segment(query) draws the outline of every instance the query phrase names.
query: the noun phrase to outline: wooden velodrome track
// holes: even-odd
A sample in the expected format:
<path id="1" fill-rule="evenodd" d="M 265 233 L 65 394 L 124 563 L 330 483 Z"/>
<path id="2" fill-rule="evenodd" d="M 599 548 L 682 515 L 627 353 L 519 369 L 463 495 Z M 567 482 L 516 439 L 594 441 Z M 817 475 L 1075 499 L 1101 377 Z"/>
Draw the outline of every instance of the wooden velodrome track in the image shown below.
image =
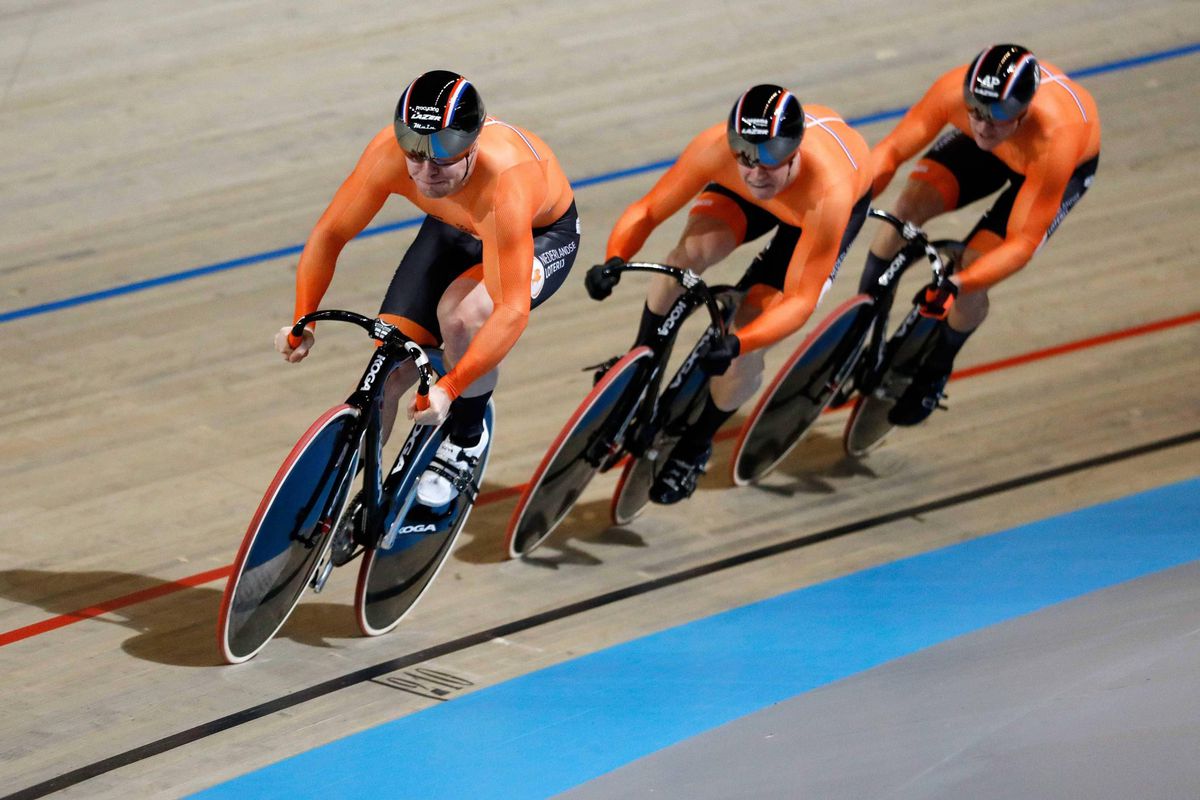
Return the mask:
<path id="1" fill-rule="evenodd" d="M 383 679 L 425 665 L 482 686 L 683 621 L 885 561 L 1198 474 L 1200 462 L 1200 291 L 1197 287 L 1200 129 L 1196 6 L 1180 2 L 1057 4 L 1016 0 L 998 5 L 926 0 L 918 4 L 750 2 L 458 3 L 396 7 L 393 3 L 155 3 L 15 0 L 0 10 L 0 466 L 0 657 L 5 715 L 0 723 L 0 790 L 34 797 L 59 788 L 63 797 L 177 796 L 436 702 Z M 722 118 L 738 91 L 770 79 L 858 120 L 912 103 L 934 77 L 991 41 L 1017 40 L 1068 71 L 1115 64 L 1082 79 L 1098 100 L 1105 129 L 1101 167 L 1094 188 L 1031 267 L 993 290 L 992 317 L 963 353 L 959 369 L 995 365 L 950 385 L 952 411 L 899 435 L 861 464 L 841 457 L 842 413 L 827 414 L 813 436 L 761 488 L 731 488 L 726 437 L 697 496 L 679 508 L 653 508 L 626 530 L 605 529 L 612 476 L 601 476 L 548 546 L 527 562 L 504 562 L 500 539 L 519 488 L 590 382 L 578 369 L 627 347 L 641 302 L 636 277 L 601 305 L 585 298 L 582 269 L 599 258 L 614 218 L 661 174 L 656 168 L 618 179 L 613 173 L 672 158 L 695 131 Z M 581 257 L 567 286 L 537 314 L 507 365 L 497 396 L 498 425 L 484 498 L 432 592 L 394 634 L 370 641 L 355 635 L 351 574 L 335 573 L 325 594 L 305 599 L 274 643 L 248 665 L 220 667 L 213 632 L 223 577 L 259 497 L 288 448 L 316 415 L 348 394 L 371 348 L 358 331 L 326 325 L 311 360 L 289 367 L 271 350 L 271 334 L 290 317 L 297 246 L 413 75 L 442 65 L 468 74 L 494 115 L 540 133 L 574 179 L 609 176 L 576 190 L 585 231 Z M 325 304 L 373 313 L 413 229 L 405 227 L 349 245 Z M 818 318 L 852 292 L 866 247 L 862 236 Z M 725 559 L 809 536 L 811 543 L 726 569 L 705 569 Z M 679 229 L 682 215 L 654 236 L 642 254 L 661 258 Z M 932 232 L 963 234 L 975 212 L 947 216 Z M 412 219 L 415 210 L 396 199 L 375 224 Z M 714 275 L 732 280 L 752 255 L 746 248 Z M 891 119 L 860 127 L 872 144 L 889 129 Z M 624 587 L 642 587 L 616 602 L 594 601 Z M 695 567 L 698 578 L 645 585 Z M 771 351 L 769 372 L 799 340 Z M 1172 57 L 1126 62 L 1189 46 Z"/>

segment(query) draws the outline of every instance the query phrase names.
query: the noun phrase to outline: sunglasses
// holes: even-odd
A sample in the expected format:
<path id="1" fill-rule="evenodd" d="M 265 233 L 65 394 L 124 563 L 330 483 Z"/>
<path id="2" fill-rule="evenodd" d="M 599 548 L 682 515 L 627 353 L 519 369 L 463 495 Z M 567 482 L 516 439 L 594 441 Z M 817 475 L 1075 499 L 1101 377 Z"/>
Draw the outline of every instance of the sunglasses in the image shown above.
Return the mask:
<path id="1" fill-rule="evenodd" d="M 469 155 L 469 150 L 457 156 L 450 158 L 440 158 L 428 157 L 423 154 L 405 151 L 405 157 L 414 162 L 420 164 L 428 162 L 438 167 L 447 167 L 458 163 L 464 159 Z"/>
<path id="2" fill-rule="evenodd" d="M 740 152 L 735 152 L 734 157 L 738 164 L 748 169 L 761 168 L 772 172 L 786 167 L 791 161 L 790 157 L 779 163 L 774 165 L 768 165 L 759 159 L 748 156 Z"/>

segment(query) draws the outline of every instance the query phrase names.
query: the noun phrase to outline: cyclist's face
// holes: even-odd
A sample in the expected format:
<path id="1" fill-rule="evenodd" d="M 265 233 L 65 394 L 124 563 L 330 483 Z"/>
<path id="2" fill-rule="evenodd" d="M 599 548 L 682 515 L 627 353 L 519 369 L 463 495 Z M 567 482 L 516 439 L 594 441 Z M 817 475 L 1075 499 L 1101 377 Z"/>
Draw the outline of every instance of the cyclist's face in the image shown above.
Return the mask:
<path id="1" fill-rule="evenodd" d="M 800 166 L 800 153 L 798 149 L 791 159 L 774 167 L 766 167 L 761 164 L 751 167 L 737 160 L 737 167 L 739 175 L 753 197 L 759 200 L 770 200 L 789 186 L 798 174 Z"/>
<path id="2" fill-rule="evenodd" d="M 422 195 L 434 199 L 446 197 L 458 191 L 466 182 L 473 164 L 472 149 L 467 156 L 449 164 L 443 164 L 431 159 L 416 159 L 406 153 L 405 157 L 408 173 Z"/>
<path id="3" fill-rule="evenodd" d="M 968 112 L 972 136 L 975 142 L 982 150 L 990 151 L 1014 134 L 1020 123 L 1020 118 L 1006 121 L 997 121 L 986 118 L 972 110 Z"/>

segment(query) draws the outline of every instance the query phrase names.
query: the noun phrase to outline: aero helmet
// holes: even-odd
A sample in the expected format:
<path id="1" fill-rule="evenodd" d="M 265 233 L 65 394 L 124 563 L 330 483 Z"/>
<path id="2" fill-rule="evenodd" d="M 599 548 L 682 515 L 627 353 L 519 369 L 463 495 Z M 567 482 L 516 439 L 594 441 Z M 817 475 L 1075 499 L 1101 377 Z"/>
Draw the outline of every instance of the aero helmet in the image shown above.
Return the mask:
<path id="1" fill-rule="evenodd" d="M 968 110 L 986 119 L 994 121 L 1009 121 L 1017 118 L 1028 108 L 1040 83 L 1039 65 L 1035 57 L 1025 48 L 1015 44 L 1000 44 L 986 48 L 972 61 L 967 71 L 963 87 L 964 99 Z"/>
<path id="2" fill-rule="evenodd" d="M 477 138 L 484 124 L 485 112 L 484 104 L 474 86 L 464 77 L 456 73 L 443 70 L 434 70 L 421 75 L 410 83 L 400 98 L 395 112 L 394 131 L 401 149 L 412 157 L 450 163 L 466 155 Z"/>
<path id="3" fill-rule="evenodd" d="M 727 125 L 727 137 L 730 148 L 737 160 L 745 166 L 758 166 L 775 167 L 787 161 L 799 147 L 804 131 L 804 113 L 800 102 L 791 92 L 777 85 L 761 84 L 753 87 L 740 96 L 732 108 Z"/>

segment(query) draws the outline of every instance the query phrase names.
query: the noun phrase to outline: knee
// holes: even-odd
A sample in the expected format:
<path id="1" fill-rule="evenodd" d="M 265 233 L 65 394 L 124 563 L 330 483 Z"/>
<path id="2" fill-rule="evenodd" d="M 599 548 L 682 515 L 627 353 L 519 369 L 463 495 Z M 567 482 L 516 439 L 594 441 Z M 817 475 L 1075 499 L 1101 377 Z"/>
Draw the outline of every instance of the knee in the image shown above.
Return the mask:
<path id="1" fill-rule="evenodd" d="M 932 218 L 946 211 L 943 197 L 936 189 L 920 181 L 909 181 L 892 208 L 891 213 L 902 220 L 918 225 L 922 225 Z M 890 258 L 903 246 L 904 241 L 898 232 L 886 224 L 879 227 L 870 249 L 877 257 Z"/>
<path id="2" fill-rule="evenodd" d="M 909 181 L 896 202 L 893 211 L 894 215 L 904 220 L 921 226 L 930 219 L 941 214 L 946 210 L 944 196 L 936 189 L 923 181 Z"/>
<path id="3" fill-rule="evenodd" d="M 763 353 L 761 349 L 740 356 L 733 360 L 727 373 L 731 380 L 743 385 L 757 385 L 761 380 L 765 365 Z"/>
<path id="4" fill-rule="evenodd" d="M 440 307 L 438 311 L 438 319 L 444 341 L 451 347 L 465 347 L 483 325 L 490 313 L 480 305 L 466 300 L 456 304 Z"/>
<path id="5" fill-rule="evenodd" d="M 416 375 L 416 369 L 414 365 L 411 361 L 406 361 L 399 365 L 388 375 L 385 385 L 385 392 L 390 395 L 394 393 L 402 393 L 415 381 Z"/>
<path id="6" fill-rule="evenodd" d="M 990 305 L 987 290 L 979 290 L 959 295 L 952 308 L 952 326 L 961 330 L 972 330 L 983 322 L 988 313 Z"/>

